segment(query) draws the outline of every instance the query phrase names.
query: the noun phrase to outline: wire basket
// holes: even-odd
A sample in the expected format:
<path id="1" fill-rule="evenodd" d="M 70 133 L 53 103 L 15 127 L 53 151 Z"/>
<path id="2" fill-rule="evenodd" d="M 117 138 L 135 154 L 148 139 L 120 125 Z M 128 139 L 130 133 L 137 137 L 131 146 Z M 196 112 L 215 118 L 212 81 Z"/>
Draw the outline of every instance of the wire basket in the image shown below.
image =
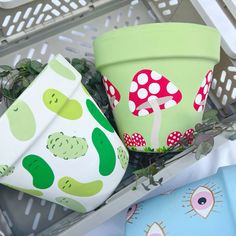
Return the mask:
<path id="1" fill-rule="evenodd" d="M 81 0 L 44 0 L 34 1 L 19 0 L 15 1 L 0 1 L 0 64 L 15 65 L 22 58 L 34 59 L 46 63 L 59 51 L 63 56 L 71 58 L 75 57 L 84 58 L 93 61 L 94 57 L 92 43 L 96 37 L 104 32 L 121 27 L 155 22 L 174 21 L 194 22 L 204 24 L 202 19 L 193 6 L 190 1 L 184 0 Z M 8 224 L 3 235 L 30 235 L 70 235 L 74 232 L 81 235 L 114 215 L 147 194 L 145 190 L 137 196 L 131 191 L 134 184 L 134 179 L 130 170 L 112 197 L 98 209 L 88 214 L 82 215 L 72 212 L 67 209 L 57 205 L 2 186 L 0 196 L 0 206 L 4 220 Z M 236 113 L 236 70 L 235 63 L 222 49 L 221 60 L 216 67 L 207 107 L 216 108 L 219 112 L 222 119 Z M 177 174 L 182 168 L 192 164 L 197 160 L 186 157 L 189 159 L 182 159 L 170 166 L 171 171 L 161 172 L 165 182 L 173 175 Z M 0 115 L 6 108 L 6 104 L 3 99 L 0 103 Z M 4 80 L 1 86 L 12 87 L 12 81 Z M 140 179 L 140 184 L 145 182 L 145 179 Z"/>

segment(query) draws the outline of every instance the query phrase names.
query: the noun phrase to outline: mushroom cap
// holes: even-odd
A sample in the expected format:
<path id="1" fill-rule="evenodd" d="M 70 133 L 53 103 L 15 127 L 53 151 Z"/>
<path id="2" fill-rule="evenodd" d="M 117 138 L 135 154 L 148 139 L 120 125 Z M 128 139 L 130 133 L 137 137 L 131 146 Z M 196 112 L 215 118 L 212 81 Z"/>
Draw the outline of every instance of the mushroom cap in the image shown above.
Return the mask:
<path id="1" fill-rule="evenodd" d="M 123 136 L 125 145 L 128 147 L 133 147 L 134 145 L 134 144 L 131 137 L 126 133 L 124 133 Z"/>
<path id="2" fill-rule="evenodd" d="M 103 76 L 103 83 L 105 87 L 106 94 L 107 94 L 110 105 L 112 109 L 114 109 L 120 101 L 121 96 L 120 95 L 120 94 L 116 87 L 106 78 L 108 77 Z"/>
<path id="3" fill-rule="evenodd" d="M 167 144 L 168 146 L 172 146 L 179 142 L 180 138 L 182 137 L 182 133 L 178 131 L 173 131 L 175 132 L 170 133 L 167 138 Z"/>
<path id="4" fill-rule="evenodd" d="M 142 135 L 138 133 L 134 133 L 133 135 L 132 133 L 132 140 L 134 143 L 134 145 L 135 147 L 146 146 L 146 142 Z"/>
<path id="5" fill-rule="evenodd" d="M 209 70 L 206 75 L 202 83 L 194 100 L 193 106 L 196 111 L 198 112 L 202 112 L 204 109 L 206 102 L 208 93 L 209 93 L 211 83 L 213 74 L 213 71 L 211 70 Z"/>
<path id="6" fill-rule="evenodd" d="M 183 136 L 186 137 L 187 141 L 188 139 L 188 144 L 191 145 L 192 144 L 194 139 L 194 134 L 193 136 L 194 132 L 194 130 L 195 129 L 191 128 L 187 130 L 186 130 Z"/>
<path id="7" fill-rule="evenodd" d="M 149 102 L 152 100 L 157 100 L 155 101 L 159 104 L 159 108 L 162 110 L 176 105 L 180 102 L 182 98 L 182 94 L 178 88 L 171 82 L 166 78 L 155 71 L 148 69 L 142 69 L 135 74 L 131 83 L 129 94 L 129 108 L 133 115 L 138 116 L 145 116 L 153 112 L 153 109 Z"/>
<path id="8" fill-rule="evenodd" d="M 130 136 L 126 133 L 123 134 L 124 141 L 126 146 L 129 147 L 137 147 L 146 146 L 146 142 L 142 135 L 136 132 L 137 133 L 133 133 L 132 136 Z"/>

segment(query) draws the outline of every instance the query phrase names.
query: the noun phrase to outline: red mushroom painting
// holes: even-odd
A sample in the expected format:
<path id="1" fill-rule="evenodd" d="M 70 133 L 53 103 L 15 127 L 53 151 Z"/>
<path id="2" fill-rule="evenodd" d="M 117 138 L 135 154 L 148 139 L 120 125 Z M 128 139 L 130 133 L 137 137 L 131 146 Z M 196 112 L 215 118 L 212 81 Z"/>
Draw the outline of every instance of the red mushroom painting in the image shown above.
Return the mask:
<path id="1" fill-rule="evenodd" d="M 188 140 L 188 144 L 191 145 L 193 143 L 194 137 L 194 130 L 195 129 L 191 128 L 187 130 L 186 130 L 184 134 L 182 135 Z"/>
<path id="2" fill-rule="evenodd" d="M 212 70 L 209 70 L 206 75 L 199 89 L 194 101 L 193 105 L 194 109 L 198 112 L 202 112 L 204 109 L 206 102 L 208 93 L 209 93 L 211 82 L 213 74 Z"/>
<path id="3" fill-rule="evenodd" d="M 193 143 L 194 137 L 194 130 L 195 129 L 191 128 L 187 130 L 186 130 L 183 135 L 181 132 L 177 131 L 171 132 L 168 136 L 166 142 L 169 147 L 173 146 L 174 145 L 179 142 L 179 140 L 183 137 L 185 137 L 187 140 L 189 145 L 191 145 Z"/>
<path id="4" fill-rule="evenodd" d="M 179 142 L 180 138 L 182 137 L 182 133 L 178 131 L 173 131 L 175 132 L 170 133 L 167 138 L 167 144 L 169 147 L 174 145 Z"/>
<path id="5" fill-rule="evenodd" d="M 134 147 L 138 148 L 141 147 L 146 146 L 146 142 L 142 135 L 138 133 L 133 133 L 131 137 L 126 133 L 123 135 L 125 144 L 128 147 Z"/>
<path id="6" fill-rule="evenodd" d="M 154 119 L 151 134 L 151 144 L 152 148 L 158 148 L 159 144 L 158 136 L 161 124 L 161 110 L 167 109 L 172 107 L 178 104 L 182 99 L 182 94 L 178 88 L 171 82 L 166 78 L 155 71 L 148 69 L 142 69 L 135 74 L 131 83 L 129 94 L 129 108 L 133 115 L 138 116 L 146 116 L 152 113 L 154 114 Z"/>
<path id="7" fill-rule="evenodd" d="M 120 101 L 120 99 L 121 97 L 119 92 L 115 86 L 106 78 L 108 77 L 103 76 L 103 81 L 105 88 L 111 108 L 113 109 L 117 106 Z"/>

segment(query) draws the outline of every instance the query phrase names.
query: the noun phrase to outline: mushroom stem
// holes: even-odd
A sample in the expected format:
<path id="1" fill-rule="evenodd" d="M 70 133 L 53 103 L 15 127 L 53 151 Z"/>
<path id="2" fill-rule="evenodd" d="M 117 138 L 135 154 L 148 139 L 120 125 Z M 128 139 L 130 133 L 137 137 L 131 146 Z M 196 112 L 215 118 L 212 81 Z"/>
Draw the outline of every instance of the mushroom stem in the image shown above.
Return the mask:
<path id="1" fill-rule="evenodd" d="M 149 103 L 153 110 L 154 118 L 151 134 L 151 144 L 152 148 L 157 149 L 159 145 L 159 140 L 158 136 L 161 124 L 161 111 L 158 103 L 157 100 L 150 100 Z"/>

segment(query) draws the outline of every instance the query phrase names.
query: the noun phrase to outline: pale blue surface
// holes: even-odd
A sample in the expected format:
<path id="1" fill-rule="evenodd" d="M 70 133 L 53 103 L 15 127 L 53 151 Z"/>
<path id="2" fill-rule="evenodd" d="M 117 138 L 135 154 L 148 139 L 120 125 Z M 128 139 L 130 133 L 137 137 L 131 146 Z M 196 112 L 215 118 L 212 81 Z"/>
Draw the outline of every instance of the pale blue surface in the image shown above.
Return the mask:
<path id="1" fill-rule="evenodd" d="M 202 180 L 177 190 L 167 195 L 162 195 L 146 201 L 139 204 L 137 209 L 127 226 L 126 236 L 143 236 L 145 230 L 148 231 L 149 227 L 147 226 L 156 223 L 164 222 L 161 225 L 165 227 L 163 234 L 155 234 L 155 236 L 165 236 L 168 232 L 168 235 L 189 235 L 193 236 L 208 235 L 219 235 L 236 236 L 236 222 L 233 221 L 232 212 L 236 213 L 236 209 L 231 210 L 231 205 L 229 201 L 229 195 L 233 194 L 235 197 L 236 181 L 236 166 L 231 167 L 225 167 L 222 171 L 226 170 L 225 179 L 226 181 L 231 183 L 230 188 L 225 189 L 224 179 L 219 171 L 217 175 Z M 197 213 L 199 211 L 194 209 L 190 202 L 191 193 L 202 186 L 207 186 L 202 189 L 210 189 L 212 193 L 208 192 L 210 196 L 207 200 L 203 196 L 203 190 L 199 193 L 197 200 L 202 199 L 206 200 L 206 201 L 205 206 L 215 200 L 213 208 L 207 206 L 206 209 L 209 213 L 208 217 L 203 217 Z M 199 207 L 197 201 L 194 203 Z"/>
<path id="2" fill-rule="evenodd" d="M 155 191 L 149 194 L 145 199 L 159 195 L 165 193 L 172 191 L 177 188 L 181 187 L 187 184 L 209 176 L 215 174 L 219 167 L 224 166 L 232 165 L 236 164 L 236 141 L 228 141 L 228 142 L 205 157 L 192 166 L 186 169 L 180 174 L 159 188 Z M 100 235 L 105 236 L 125 236 L 125 216 L 127 209 L 118 214 L 114 217 L 100 226 L 93 230 L 85 236 L 96 236 Z M 232 236 L 225 233 L 226 228 L 224 224 L 220 222 L 221 229 L 218 233 L 211 236 Z M 168 236 L 192 236 L 192 234 L 188 235 L 178 234 L 174 232 L 171 232 L 167 229 Z M 198 236 L 208 236 L 210 235 L 202 230 Z M 185 223 L 182 217 L 182 225 L 186 224 Z M 173 209 L 173 214 L 175 213 Z M 143 235 L 145 235 L 143 231 Z M 232 235 L 235 236 L 236 234 Z"/>

